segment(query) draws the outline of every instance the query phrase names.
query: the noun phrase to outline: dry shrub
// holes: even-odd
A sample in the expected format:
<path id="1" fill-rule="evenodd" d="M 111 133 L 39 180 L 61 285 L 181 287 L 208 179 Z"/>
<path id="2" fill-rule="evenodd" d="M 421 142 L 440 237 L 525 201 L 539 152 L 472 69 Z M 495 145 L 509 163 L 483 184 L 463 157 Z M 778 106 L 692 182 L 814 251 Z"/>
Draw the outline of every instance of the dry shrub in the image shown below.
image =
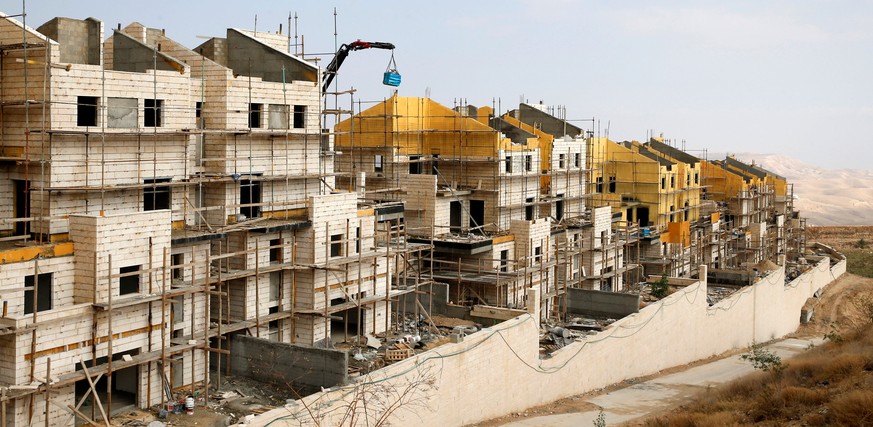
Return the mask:
<path id="1" fill-rule="evenodd" d="M 826 401 L 828 396 L 827 392 L 824 390 L 817 390 L 794 386 L 786 386 L 779 393 L 779 397 L 785 406 L 816 406 Z"/>
<path id="2" fill-rule="evenodd" d="M 802 424 L 806 426 L 824 426 L 828 425 L 827 419 L 823 414 L 816 412 L 812 412 L 805 415 L 801 418 Z"/>
<path id="3" fill-rule="evenodd" d="M 817 375 L 818 381 L 822 381 L 827 380 L 831 382 L 837 382 L 856 373 L 862 372 L 867 362 L 867 357 L 857 354 L 842 354 L 832 357 L 829 361 L 823 357 L 821 368 Z"/>
<path id="4" fill-rule="evenodd" d="M 865 426 L 873 425 L 873 391 L 869 390 L 854 390 L 833 399 L 830 403 L 830 414 L 835 423 L 844 425 Z"/>
<path id="5" fill-rule="evenodd" d="M 730 412 L 722 411 L 723 412 L 703 413 L 698 412 L 690 413 L 679 413 L 658 418 L 654 420 L 650 420 L 646 422 L 646 426 L 659 427 L 697 427 L 736 426 L 743 425 L 740 421 L 737 416 Z"/>
<path id="6" fill-rule="evenodd" d="M 765 390 L 763 390 L 757 394 L 757 398 L 750 396 L 749 397 L 754 399 L 750 404 L 748 415 L 755 423 L 767 420 L 777 419 L 789 414 L 785 414 L 785 407 L 781 398 L 774 388 L 768 385 Z"/>
<path id="7" fill-rule="evenodd" d="M 731 382 L 724 386 L 717 392 L 720 397 L 738 396 L 743 397 L 754 395 L 762 392 L 766 385 L 765 375 L 761 372 L 757 372 Z"/>
<path id="8" fill-rule="evenodd" d="M 816 359 L 805 357 L 807 358 L 796 358 L 791 360 L 784 369 L 782 378 L 785 384 L 798 385 L 813 385 L 818 372 L 823 362 L 824 361 Z"/>

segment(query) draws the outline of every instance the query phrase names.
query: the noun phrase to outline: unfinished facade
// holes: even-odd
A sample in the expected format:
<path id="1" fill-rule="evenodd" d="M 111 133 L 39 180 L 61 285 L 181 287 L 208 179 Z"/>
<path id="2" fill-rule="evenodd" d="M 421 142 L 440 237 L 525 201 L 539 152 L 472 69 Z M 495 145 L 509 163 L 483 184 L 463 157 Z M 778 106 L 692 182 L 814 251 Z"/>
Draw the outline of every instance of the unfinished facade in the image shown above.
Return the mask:
<path id="1" fill-rule="evenodd" d="M 332 156 L 327 155 L 320 124 L 321 74 L 315 64 L 283 51 L 282 36 L 232 29 L 192 50 L 175 42 L 162 31 L 134 23 L 103 38 L 103 24 L 97 20 L 53 19 L 35 30 L 7 16 L 0 21 L 0 48 L 3 52 L 0 80 L 0 185 L 11 196 L 3 201 L 0 250 L 0 372 L 3 425 L 73 425 L 75 420 L 108 418 L 120 406 L 146 407 L 165 402 L 174 388 L 204 389 L 227 368 L 230 340 L 238 333 L 289 343 L 329 347 L 332 335 L 379 333 L 390 327 L 392 298 L 423 283 L 409 259 L 429 246 L 408 244 L 390 209 L 375 205 L 359 206 L 356 193 L 335 193 Z M 394 290 L 400 279 L 413 285 Z"/>
<path id="2" fill-rule="evenodd" d="M 566 320 L 568 288 L 618 292 L 645 274 L 692 275 L 697 264 L 727 267 L 746 265 L 802 249 L 802 221 L 792 208 L 790 188 L 780 176 L 733 160 L 705 162 L 659 141 L 616 143 L 594 135 L 530 104 L 499 116 L 490 107 L 444 106 L 429 99 L 394 96 L 338 123 L 334 132 L 322 131 L 321 72 L 313 62 L 288 53 L 286 36 L 233 29 L 190 50 L 168 37 L 164 31 L 133 23 L 107 36 L 100 20 L 56 18 L 33 30 L 10 16 L 1 18 L 0 29 L 0 187 L 12 196 L 0 202 L 0 426 L 64 425 L 110 417 L 117 407 L 162 405 L 176 389 L 206 390 L 228 371 L 231 345 L 241 334 L 320 349 L 347 338 L 383 333 L 406 319 L 397 306 L 414 307 L 414 317 L 428 316 L 418 299 L 422 288 L 441 281 L 451 303 L 469 308 L 477 317 L 504 320 L 530 309 L 548 322 Z"/>
<path id="3" fill-rule="evenodd" d="M 637 236 L 634 226 L 615 222 L 609 207 L 590 208 L 585 204 L 589 137 L 581 130 L 537 108 L 522 103 L 519 109 L 497 117 L 489 107 L 458 106 L 450 109 L 429 99 L 394 96 L 339 123 L 336 128 L 337 171 L 348 173 L 349 179 L 337 185 L 359 191 L 368 199 L 381 201 L 398 200 L 406 203 L 404 219 L 411 239 L 434 245 L 430 268 L 434 280 L 448 284 L 451 303 L 473 307 L 474 312 L 484 307 L 507 316 L 526 306 L 527 289 L 537 288 L 541 297 L 539 304 L 543 320 L 563 320 L 566 316 L 566 294 L 568 287 L 615 291 L 622 290 L 627 267 L 624 261 L 626 245 Z"/>

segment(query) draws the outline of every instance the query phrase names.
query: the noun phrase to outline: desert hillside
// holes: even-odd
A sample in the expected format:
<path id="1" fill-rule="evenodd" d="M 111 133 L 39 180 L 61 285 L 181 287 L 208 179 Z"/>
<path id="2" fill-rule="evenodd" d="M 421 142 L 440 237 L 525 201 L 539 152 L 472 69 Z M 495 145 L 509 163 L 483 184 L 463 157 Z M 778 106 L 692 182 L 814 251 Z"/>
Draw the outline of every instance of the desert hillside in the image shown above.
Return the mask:
<path id="1" fill-rule="evenodd" d="M 782 154 L 767 154 L 735 153 L 737 158 L 746 162 L 754 162 L 775 173 L 785 177 L 794 184 L 795 206 L 808 221 L 809 225 L 873 225 L 873 171 L 867 170 L 833 169 L 824 169 Z M 711 159 L 723 158 L 723 155 L 709 155 Z"/>

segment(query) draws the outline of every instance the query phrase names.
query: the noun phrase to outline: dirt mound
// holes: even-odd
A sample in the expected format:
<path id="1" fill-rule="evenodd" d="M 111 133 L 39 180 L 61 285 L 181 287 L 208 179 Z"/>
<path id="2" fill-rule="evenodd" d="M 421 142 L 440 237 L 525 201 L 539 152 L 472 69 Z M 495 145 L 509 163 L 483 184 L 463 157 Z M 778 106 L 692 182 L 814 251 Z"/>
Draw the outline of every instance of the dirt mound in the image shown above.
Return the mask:
<path id="1" fill-rule="evenodd" d="M 847 273 L 836 281 L 827 286 L 819 298 L 813 300 L 808 304 L 813 310 L 813 316 L 810 322 L 802 325 L 793 335 L 799 337 L 823 336 L 828 333 L 833 332 L 842 333 L 859 327 L 869 320 L 865 305 L 873 300 L 873 279 L 862 277 L 851 273 Z"/>

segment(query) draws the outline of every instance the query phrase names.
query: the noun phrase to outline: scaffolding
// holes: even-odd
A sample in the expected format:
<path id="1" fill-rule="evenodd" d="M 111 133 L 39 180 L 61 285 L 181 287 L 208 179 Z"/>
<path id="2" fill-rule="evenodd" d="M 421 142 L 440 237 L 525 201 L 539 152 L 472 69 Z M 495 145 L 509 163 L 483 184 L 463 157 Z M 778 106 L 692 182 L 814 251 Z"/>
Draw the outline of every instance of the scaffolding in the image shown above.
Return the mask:
<path id="1" fill-rule="evenodd" d="M 137 366 L 144 383 L 137 382 L 136 405 L 166 404 L 176 389 L 209 397 L 209 387 L 222 387 L 222 375 L 230 374 L 230 343 L 237 332 L 294 344 L 310 328 L 305 344 L 331 345 L 331 321 L 339 312 L 385 311 L 384 319 L 365 324 L 345 316 L 341 332 L 345 340 L 396 327 L 389 313 L 398 300 L 433 294 L 433 277 L 427 272 L 430 244 L 409 242 L 402 219 L 383 215 L 397 204 L 368 202 L 359 204 L 352 193 L 342 229 L 332 220 L 313 221 L 312 216 L 331 213 L 330 206 L 314 207 L 335 189 L 334 180 L 344 174 L 334 171 L 329 134 L 321 130 L 321 94 L 318 87 L 292 74 L 309 75 L 318 83 L 317 68 L 291 55 L 270 51 L 280 60 L 281 69 L 267 70 L 250 60 L 242 70 L 231 69 L 226 59 L 210 51 L 209 41 L 195 53 L 165 37 L 163 31 L 136 26 L 117 30 L 108 41 L 86 46 L 102 55 L 96 64 L 75 63 L 58 68 L 58 53 L 64 46 L 6 16 L 2 25 L 20 27 L 24 43 L 5 44 L 1 112 L 3 135 L 0 160 L 7 172 L 23 176 L 21 192 L 11 191 L 23 208 L 1 218 L 8 234 L 0 244 L 2 262 L 32 263 L 31 275 L 54 274 L 86 257 L 87 245 L 73 249 L 72 237 L 100 243 L 103 233 L 84 235 L 70 215 L 123 221 L 151 210 L 168 210 L 160 231 L 140 247 L 94 253 L 89 291 L 78 281 L 49 284 L 65 295 L 75 286 L 77 295 L 45 308 L 38 305 L 41 281 L 34 282 L 32 314 L 25 317 L 4 298 L 0 334 L 13 347 L 26 334 L 30 352 L 18 354 L 5 369 L 28 365 L 27 387 L 1 387 L 2 425 L 7 425 L 6 405 L 27 405 L 25 424 L 32 424 L 38 415 L 48 423 L 64 424 L 60 416 L 108 423 L 115 407 L 113 379 L 123 370 Z M 75 317 L 88 326 L 89 336 L 74 347 L 48 332 Z M 113 47 L 113 39 L 150 58 L 137 69 L 117 69 L 122 53 Z M 85 381 L 89 391 L 76 406 L 63 406 L 49 396 Z M 52 90 L 63 81 L 77 82 L 81 95 L 71 101 Z M 246 32 L 228 34 L 243 43 L 262 43 Z M 88 415 L 79 410 L 89 395 L 99 402 Z M 129 252 L 136 252 L 142 264 L 128 272 Z M 144 98 L 131 105 L 117 106 L 122 96 Z M 76 365 L 59 363 L 56 354 L 71 355 Z M 132 126 L 115 126 L 129 114 L 137 117 Z M 136 282 L 136 293 L 120 295 L 131 282 Z M 305 293 L 318 296 L 318 301 L 302 301 Z M 24 80 L 10 79 L 10 73 L 22 73 Z M 96 387 L 100 378 L 107 383 L 105 391 Z M 218 102 L 224 95 L 237 104 Z M 131 321 L 144 326 L 131 329 Z"/>

